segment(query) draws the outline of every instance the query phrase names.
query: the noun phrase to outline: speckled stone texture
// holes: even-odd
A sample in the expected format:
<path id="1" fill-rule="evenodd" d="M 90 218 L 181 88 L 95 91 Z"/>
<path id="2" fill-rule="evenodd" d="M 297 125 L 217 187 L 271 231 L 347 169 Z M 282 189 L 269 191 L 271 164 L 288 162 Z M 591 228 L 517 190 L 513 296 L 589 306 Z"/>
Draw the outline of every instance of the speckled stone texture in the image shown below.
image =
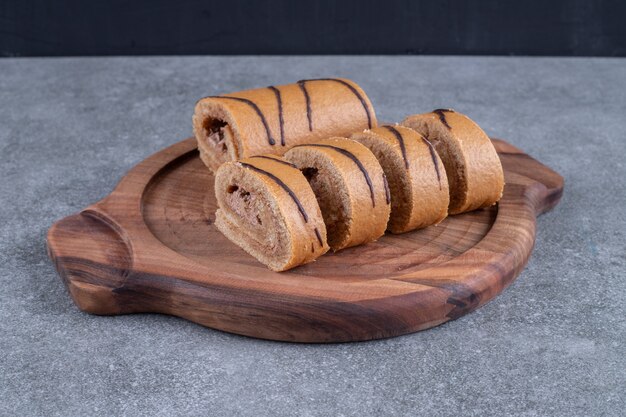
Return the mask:
<path id="1" fill-rule="evenodd" d="M 0 415 L 47 416 L 126 415 L 297 416 L 441 416 L 623 416 L 626 403 L 626 59 L 413 57 L 176 57 L 164 58 L 0 59 L 0 336 Z M 357 344 L 303 345 L 260 341 L 207 329 L 178 318 L 156 315 L 96 317 L 77 310 L 45 254 L 45 235 L 51 223 L 105 196 L 128 169 L 155 151 L 191 135 L 191 115 L 195 101 L 201 96 L 324 76 L 350 77 L 360 83 L 370 96 L 382 121 L 400 121 L 406 114 L 450 107 L 470 115 L 492 136 L 505 138 L 566 177 L 565 195 L 557 208 L 539 219 L 536 248 L 526 270 L 508 290 L 478 311 L 431 330 L 392 339 Z"/>

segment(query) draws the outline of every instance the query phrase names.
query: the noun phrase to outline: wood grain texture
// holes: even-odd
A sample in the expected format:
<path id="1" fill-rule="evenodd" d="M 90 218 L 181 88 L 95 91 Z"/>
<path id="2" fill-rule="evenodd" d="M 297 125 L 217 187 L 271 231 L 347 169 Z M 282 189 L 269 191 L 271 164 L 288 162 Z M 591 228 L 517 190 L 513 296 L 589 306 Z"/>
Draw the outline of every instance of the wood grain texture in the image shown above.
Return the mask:
<path id="1" fill-rule="evenodd" d="M 96 314 L 119 314 L 152 312 L 176 315 L 215 329 L 259 338 L 299 342 L 347 342 L 391 337 L 429 328 L 464 315 L 489 301 L 509 285 L 523 269 L 531 253 L 535 238 L 536 216 L 554 207 L 560 199 L 563 189 L 563 178 L 505 141 L 493 140 L 504 166 L 506 184 L 503 198 L 497 206 L 448 218 L 439 225 L 400 235 L 387 235 L 373 243 L 322 256 L 316 262 L 281 273 L 272 272 L 225 238 L 213 225 L 216 204 L 213 191 L 213 176 L 200 161 L 193 139 L 186 139 L 155 154 L 131 169 L 109 196 L 80 212 L 56 222 L 48 232 L 48 254 L 80 310 Z"/>

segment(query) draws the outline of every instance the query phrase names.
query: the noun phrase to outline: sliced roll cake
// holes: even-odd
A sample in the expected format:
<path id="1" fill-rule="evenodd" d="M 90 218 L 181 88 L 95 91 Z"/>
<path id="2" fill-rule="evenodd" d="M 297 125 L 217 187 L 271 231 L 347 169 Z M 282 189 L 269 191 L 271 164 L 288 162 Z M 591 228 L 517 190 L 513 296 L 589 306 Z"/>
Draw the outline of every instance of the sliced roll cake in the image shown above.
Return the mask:
<path id="1" fill-rule="evenodd" d="M 387 228 L 393 233 L 402 233 L 441 222 L 447 215 L 449 200 L 448 182 L 442 162 L 434 148 L 422 135 L 411 129 L 401 126 L 386 125 L 377 128 L 354 134 L 350 137 L 368 147 L 376 157 L 384 170 L 389 186 L 391 198 L 391 213 Z"/>
<path id="2" fill-rule="evenodd" d="M 354 81 L 340 78 L 301 80 L 292 84 L 268 87 L 203 98 L 197 102 L 193 117 L 193 128 L 202 160 L 214 172 L 222 162 L 263 154 L 282 155 L 294 145 L 311 142 L 332 136 L 343 136 L 355 131 L 376 127 L 377 123 L 373 106 L 364 91 Z"/>
<path id="3" fill-rule="evenodd" d="M 432 143 L 444 164 L 450 190 L 450 204 L 448 210 L 450 214 L 456 214 L 495 204 L 502 196 L 504 184 L 504 177 L 501 162 L 491 141 L 482 129 L 467 116 L 448 109 L 437 109 L 430 113 L 409 116 L 400 124 L 415 130 Z"/>
<path id="4" fill-rule="evenodd" d="M 298 168 L 278 156 L 257 156 L 234 162 L 225 163 L 217 170 L 215 178 L 215 190 L 218 206 L 215 223 L 218 229 L 229 239 L 272 270 L 283 271 L 312 261 L 328 251 L 326 228 L 315 196 L 306 178 Z"/>
<path id="5" fill-rule="evenodd" d="M 384 234 L 390 213 L 390 198 L 388 185 L 382 168 L 370 150 L 362 144 L 346 138 L 333 137 L 310 144 L 296 146 L 285 154 L 285 158 L 301 170 L 311 186 L 319 204 L 328 235 L 328 243 L 334 251 L 374 241 Z"/>

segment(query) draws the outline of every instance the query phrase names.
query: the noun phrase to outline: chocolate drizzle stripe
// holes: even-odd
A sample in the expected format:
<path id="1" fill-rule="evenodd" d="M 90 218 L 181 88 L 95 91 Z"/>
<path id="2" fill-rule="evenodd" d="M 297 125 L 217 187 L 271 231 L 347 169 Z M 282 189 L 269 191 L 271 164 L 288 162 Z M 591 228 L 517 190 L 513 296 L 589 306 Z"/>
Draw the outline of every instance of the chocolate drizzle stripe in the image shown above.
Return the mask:
<path id="1" fill-rule="evenodd" d="M 295 165 L 283 160 L 276 158 L 268 156 L 262 155 L 256 155 L 249 158 L 260 158 L 277 162 L 290 167 L 297 169 L 297 168 Z"/>
<path id="2" fill-rule="evenodd" d="M 282 99 L 280 91 L 277 87 L 273 86 L 269 86 L 268 88 L 274 92 L 277 101 L 279 120 L 280 129 L 281 143 L 282 146 L 285 146 L 284 129 L 283 107 L 282 103 Z"/>
<path id="3" fill-rule="evenodd" d="M 390 191 L 387 179 L 384 173 L 384 171 L 382 177 L 384 186 L 386 201 L 387 204 L 389 205 L 391 201 Z"/>
<path id="4" fill-rule="evenodd" d="M 315 233 L 318 241 L 321 247 L 323 247 L 324 246 L 323 241 L 321 235 L 319 231 L 316 226 L 316 228 L 314 230 Z"/>
<path id="5" fill-rule="evenodd" d="M 403 159 L 405 164 L 405 168 L 409 170 L 409 162 L 407 156 L 406 149 L 403 137 L 401 133 L 394 127 L 393 126 L 385 125 L 386 126 L 381 126 L 386 129 L 394 135 L 399 143 Z"/>
<path id="6" fill-rule="evenodd" d="M 447 109 L 437 109 L 432 111 L 432 113 L 436 114 L 443 125 L 449 129 L 451 129 L 451 128 L 446 119 L 445 112 L 453 112 L 453 110 Z"/>
<path id="7" fill-rule="evenodd" d="M 295 147 L 318 147 L 331 149 L 336 151 L 342 154 L 352 160 L 358 166 L 362 173 L 368 185 L 373 206 L 374 207 L 376 206 L 375 202 L 375 198 L 373 186 L 369 175 L 363 164 L 361 162 L 356 156 L 347 150 L 336 146 L 324 144 L 304 144 L 300 145 L 296 145 Z"/>
<path id="8" fill-rule="evenodd" d="M 243 167 L 248 168 L 254 171 L 264 175 L 270 178 L 286 191 L 290 196 L 297 206 L 305 222 L 308 223 L 308 216 L 304 208 L 295 194 L 282 180 L 271 173 L 255 166 L 244 162 L 238 162 Z"/>
<path id="9" fill-rule="evenodd" d="M 308 91 L 305 84 L 307 80 L 301 80 L 297 82 L 298 85 L 302 91 L 305 99 L 306 105 L 306 110 L 308 122 L 309 131 L 313 131 L 312 120 L 312 114 L 310 98 Z"/>
<path id="10" fill-rule="evenodd" d="M 439 189 L 441 190 L 442 189 L 440 172 L 439 165 L 437 159 L 436 152 L 433 145 L 432 145 L 430 141 L 429 141 L 423 137 L 422 136 L 422 140 L 429 148 L 430 155 L 435 169 L 439 185 Z"/>
<path id="11" fill-rule="evenodd" d="M 302 80 L 298 81 L 298 85 L 304 85 L 304 83 L 311 81 L 333 81 L 341 84 L 345 86 L 358 98 L 362 105 L 366 113 L 368 121 L 368 128 L 372 129 L 372 117 L 369 108 L 365 99 L 354 86 L 344 80 L 332 78 L 320 78 L 318 79 L 314 79 Z"/>
<path id="12" fill-rule="evenodd" d="M 255 103 L 248 99 L 238 97 L 222 96 L 209 96 L 209 98 L 224 99 L 228 99 L 238 101 L 246 104 L 252 108 L 256 113 L 259 117 L 265 129 L 268 141 L 271 146 L 275 145 L 275 141 L 271 134 L 267 121 L 264 115 L 260 109 Z"/>

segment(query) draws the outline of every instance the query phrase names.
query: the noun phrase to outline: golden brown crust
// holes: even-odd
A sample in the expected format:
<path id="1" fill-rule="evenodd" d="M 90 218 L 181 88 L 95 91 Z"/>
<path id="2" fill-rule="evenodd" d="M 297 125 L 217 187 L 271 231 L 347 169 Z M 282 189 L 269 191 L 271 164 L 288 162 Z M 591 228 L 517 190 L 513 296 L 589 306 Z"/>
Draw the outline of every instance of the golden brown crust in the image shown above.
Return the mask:
<path id="1" fill-rule="evenodd" d="M 449 192 L 447 179 L 442 161 L 432 146 L 422 135 L 411 129 L 397 125 L 393 126 L 387 125 L 359 133 L 355 133 L 351 137 L 369 148 L 374 154 L 383 168 L 388 179 L 391 195 L 391 213 L 387 229 L 394 233 L 402 233 L 441 222 L 447 215 L 449 200 Z"/>
<path id="2" fill-rule="evenodd" d="M 278 156 L 260 156 L 223 164 L 216 173 L 215 182 L 215 191 L 219 208 L 216 214 L 216 226 L 225 236 L 272 269 L 278 271 L 283 271 L 314 260 L 329 249 L 326 238 L 326 230 L 321 213 L 314 194 L 306 179 L 299 170 Z"/>
<path id="3" fill-rule="evenodd" d="M 450 201 L 449 214 L 456 214 L 493 205 L 501 198 L 504 185 L 504 177 L 500 160 L 490 139 L 478 125 L 465 115 L 449 110 L 439 109 L 430 113 L 408 116 L 401 124 L 415 130 L 423 135 L 435 146 L 445 166 L 450 188 Z"/>
<path id="4" fill-rule="evenodd" d="M 390 211 L 387 183 L 382 169 L 375 156 L 363 145 L 347 138 L 333 137 L 293 148 L 284 157 L 302 170 L 315 169 L 318 176 L 310 181 L 320 204 L 327 227 L 329 244 L 334 251 L 373 241 L 384 235 Z"/>
<path id="5" fill-rule="evenodd" d="M 338 78 L 331 79 L 303 80 L 297 83 L 238 92 L 218 97 L 206 97 L 197 102 L 193 118 L 194 133 L 204 162 L 214 171 L 222 162 L 263 154 L 283 154 L 294 145 L 311 142 L 334 135 L 347 135 L 352 132 L 378 126 L 373 106 L 364 91 L 352 80 Z M 209 133 L 217 129 L 217 133 L 224 132 L 223 139 L 217 143 L 209 138 Z"/>

